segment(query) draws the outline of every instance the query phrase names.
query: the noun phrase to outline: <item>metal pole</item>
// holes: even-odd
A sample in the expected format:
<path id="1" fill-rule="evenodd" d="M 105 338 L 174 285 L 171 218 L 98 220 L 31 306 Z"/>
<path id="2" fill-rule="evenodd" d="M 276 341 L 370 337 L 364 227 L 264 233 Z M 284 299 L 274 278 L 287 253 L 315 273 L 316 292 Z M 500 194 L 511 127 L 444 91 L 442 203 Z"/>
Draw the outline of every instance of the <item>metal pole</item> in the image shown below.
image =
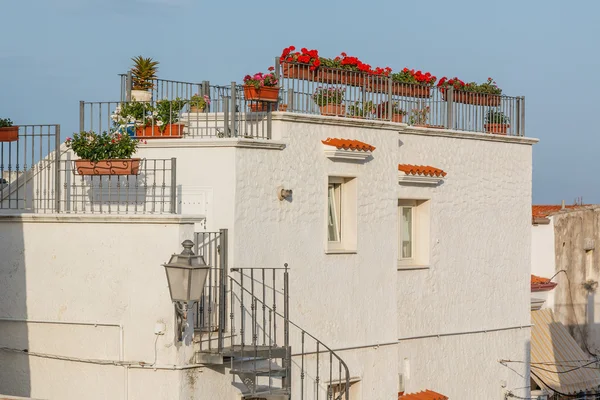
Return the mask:
<path id="1" fill-rule="evenodd" d="M 275 74 L 278 81 L 279 81 L 281 76 L 280 71 L 280 65 L 281 65 L 280 61 L 280 57 L 275 57 L 275 64 L 274 66 L 275 70 Z"/>
<path id="2" fill-rule="evenodd" d="M 286 262 L 284 265 L 285 269 L 284 274 L 284 347 L 286 351 L 285 367 L 286 369 L 285 388 L 290 389 L 291 387 L 291 352 L 289 340 L 289 280 L 288 265 Z"/>
<path id="3" fill-rule="evenodd" d="M 453 123 L 454 125 L 453 116 L 453 95 L 454 89 L 451 85 L 447 90 L 447 99 L 446 97 L 447 105 L 447 119 L 446 128 L 449 129 L 453 129 Z"/>
<path id="4" fill-rule="evenodd" d="M 278 104 L 276 103 L 268 103 L 267 118 L 267 139 L 271 139 L 272 137 L 272 110 L 273 104 Z"/>
<path id="5" fill-rule="evenodd" d="M 293 111 L 294 107 L 294 92 L 293 88 L 288 88 L 287 95 L 287 110 L 289 111 Z"/>
<path id="6" fill-rule="evenodd" d="M 202 81 L 201 88 L 202 86 L 202 96 L 208 96 L 210 100 L 210 85 L 209 81 Z M 210 112 L 210 104 L 206 104 L 205 110 L 206 112 Z"/>
<path id="7" fill-rule="evenodd" d="M 229 125 L 229 99 L 227 96 L 223 96 L 223 105 L 224 125 L 224 137 L 231 137 Z"/>
<path id="8" fill-rule="evenodd" d="M 60 176 L 60 164 L 61 148 L 60 125 L 56 125 L 55 138 L 55 172 L 54 170 L 55 176 L 55 212 L 58 213 L 60 212 L 60 195 L 61 191 Z"/>
<path id="9" fill-rule="evenodd" d="M 516 97 L 516 108 L 514 125 L 516 125 L 512 128 L 514 129 L 514 133 L 516 136 L 520 136 L 521 128 L 521 99 L 520 97 Z"/>
<path id="10" fill-rule="evenodd" d="M 126 89 L 126 101 L 129 102 L 131 101 L 131 95 L 133 83 L 132 78 L 132 72 L 130 69 L 127 74 Z"/>
<path id="11" fill-rule="evenodd" d="M 236 82 L 231 82 L 231 102 L 232 100 L 231 109 L 231 121 L 232 133 L 232 137 L 236 137 L 237 135 L 236 115 L 237 101 L 237 97 L 236 88 L 237 90 Z"/>
<path id="12" fill-rule="evenodd" d="M 224 345 L 224 334 L 225 330 L 227 306 L 226 303 L 226 297 L 227 287 L 226 283 L 227 253 L 228 248 L 227 245 L 227 229 L 220 229 L 220 246 L 218 250 L 220 257 L 220 286 L 219 313 L 219 323 L 218 346 L 218 352 L 222 353 Z"/>
<path id="13" fill-rule="evenodd" d="M 392 121 L 393 113 L 393 105 L 392 100 L 393 90 L 392 92 L 393 86 L 393 81 L 391 77 L 392 76 L 388 77 L 388 100 L 387 113 L 388 113 L 387 117 L 389 121 Z"/>
<path id="14" fill-rule="evenodd" d="M 521 109 L 520 128 L 520 136 L 525 136 L 525 97 L 523 96 L 521 96 Z"/>
<path id="15" fill-rule="evenodd" d="M 84 101 L 80 101 L 80 111 L 79 128 L 79 132 L 80 132 L 84 131 L 85 119 L 85 105 Z"/>
<path id="16" fill-rule="evenodd" d="M 171 203 L 170 212 L 173 214 L 177 213 L 176 212 L 176 163 L 177 159 L 175 157 L 171 158 L 171 191 L 170 195 L 171 199 L 170 198 Z"/>

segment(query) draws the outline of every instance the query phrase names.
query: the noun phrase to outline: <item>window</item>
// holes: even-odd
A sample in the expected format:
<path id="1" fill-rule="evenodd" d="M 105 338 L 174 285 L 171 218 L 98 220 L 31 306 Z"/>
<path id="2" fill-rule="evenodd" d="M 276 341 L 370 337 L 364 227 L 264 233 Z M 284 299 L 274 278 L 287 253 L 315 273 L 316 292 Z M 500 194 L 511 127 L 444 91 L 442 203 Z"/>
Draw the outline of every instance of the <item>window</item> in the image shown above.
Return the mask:
<path id="1" fill-rule="evenodd" d="M 328 190 L 328 242 L 340 242 L 341 238 L 341 197 L 342 183 L 329 183 Z"/>
<path id="2" fill-rule="evenodd" d="M 356 178 L 338 177 L 329 177 L 327 191 L 327 253 L 352 253 L 356 251 L 356 244 L 357 204 Z"/>
<path id="3" fill-rule="evenodd" d="M 426 200 L 414 200 L 402 199 L 398 201 L 398 262 L 399 266 L 427 267 L 429 263 L 430 231 L 429 229 L 430 219 L 430 201 Z"/>

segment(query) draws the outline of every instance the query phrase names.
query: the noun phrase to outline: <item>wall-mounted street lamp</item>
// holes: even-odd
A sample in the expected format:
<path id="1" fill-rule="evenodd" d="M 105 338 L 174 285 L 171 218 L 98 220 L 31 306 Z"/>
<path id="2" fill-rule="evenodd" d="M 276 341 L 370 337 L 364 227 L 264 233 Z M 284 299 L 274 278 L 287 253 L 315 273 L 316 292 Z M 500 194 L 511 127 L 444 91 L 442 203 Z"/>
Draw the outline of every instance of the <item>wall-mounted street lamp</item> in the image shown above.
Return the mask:
<path id="1" fill-rule="evenodd" d="M 190 240 L 185 240 L 182 244 L 184 250 L 179 254 L 173 254 L 169 262 L 162 265 L 165 267 L 171 298 L 175 305 L 176 317 L 176 335 L 177 341 L 182 341 L 185 330 L 187 318 L 187 314 L 189 303 L 200 301 L 209 269 L 202 256 L 195 255 L 192 249 L 195 244 Z"/>

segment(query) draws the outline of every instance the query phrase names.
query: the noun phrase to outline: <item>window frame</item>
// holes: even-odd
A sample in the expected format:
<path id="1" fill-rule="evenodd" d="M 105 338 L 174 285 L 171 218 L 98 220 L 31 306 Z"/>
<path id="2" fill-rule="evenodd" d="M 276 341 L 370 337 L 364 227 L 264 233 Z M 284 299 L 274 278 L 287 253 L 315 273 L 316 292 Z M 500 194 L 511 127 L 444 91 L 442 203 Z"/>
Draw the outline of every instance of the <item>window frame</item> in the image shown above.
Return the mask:
<path id="1" fill-rule="evenodd" d="M 398 216 L 400 221 L 398 231 L 399 229 L 399 255 L 398 259 L 403 262 L 414 261 L 415 257 L 416 243 L 416 224 L 417 220 L 416 215 L 417 208 L 416 201 L 413 201 L 412 204 L 408 203 L 405 205 L 398 205 Z M 410 223 L 410 257 L 403 257 L 404 249 L 404 234 L 405 230 L 404 223 L 404 213 L 403 213 L 405 209 L 411 210 L 410 211 L 411 218 Z"/>
<path id="2" fill-rule="evenodd" d="M 397 232 L 398 237 L 397 241 L 398 251 L 397 263 L 399 269 L 416 269 L 429 268 L 431 249 L 431 199 L 421 199 L 399 198 L 397 202 L 398 211 Z M 402 212 L 404 208 L 412 208 L 411 231 L 411 258 L 403 258 L 403 231 L 404 229 Z"/>
<path id="3" fill-rule="evenodd" d="M 325 250 L 326 254 L 355 254 L 357 246 L 357 227 L 358 215 L 357 211 L 358 199 L 358 185 L 356 176 L 345 176 L 327 176 L 327 183 L 326 203 L 325 216 Z M 334 210 L 337 214 L 338 241 L 330 241 L 330 219 L 332 207 L 330 193 L 333 185 L 335 201 L 333 205 L 338 207 Z"/>

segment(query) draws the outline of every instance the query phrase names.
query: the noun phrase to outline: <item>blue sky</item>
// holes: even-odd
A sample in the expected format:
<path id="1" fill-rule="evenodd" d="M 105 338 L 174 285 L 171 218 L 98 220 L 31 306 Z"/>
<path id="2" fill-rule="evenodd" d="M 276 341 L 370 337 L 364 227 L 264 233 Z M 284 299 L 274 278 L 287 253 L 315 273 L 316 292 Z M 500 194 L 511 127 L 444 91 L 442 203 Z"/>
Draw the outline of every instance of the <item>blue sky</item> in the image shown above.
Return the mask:
<path id="1" fill-rule="evenodd" d="M 168 79 L 225 84 L 242 78 L 246 73 L 266 69 L 283 48 L 289 46 L 316 48 L 325 56 L 334 56 L 344 51 L 375 65 L 389 66 L 397 70 L 406 66 L 430 71 L 437 76 L 457 76 L 469 81 L 483 81 L 489 76 L 493 77 L 506 94 L 526 96 L 527 135 L 542 139 L 534 148 L 533 194 L 535 203 L 559 203 L 563 198 L 568 203 L 582 195 L 584 202 L 600 203 L 600 187 L 597 183 L 599 128 L 594 122 L 599 113 L 600 75 L 600 2 L 591 0 L 574 2 L 509 0 L 489 2 L 470 0 L 411 2 L 397 0 L 272 2 L 177 0 L 0 0 L 2 19 L 0 26 L 0 117 L 9 117 L 18 123 L 60 123 L 65 137 L 77 128 L 79 100 L 94 101 L 119 100 L 119 74 L 128 70 L 131 56 L 142 54 L 161 61 L 159 76 Z"/>

